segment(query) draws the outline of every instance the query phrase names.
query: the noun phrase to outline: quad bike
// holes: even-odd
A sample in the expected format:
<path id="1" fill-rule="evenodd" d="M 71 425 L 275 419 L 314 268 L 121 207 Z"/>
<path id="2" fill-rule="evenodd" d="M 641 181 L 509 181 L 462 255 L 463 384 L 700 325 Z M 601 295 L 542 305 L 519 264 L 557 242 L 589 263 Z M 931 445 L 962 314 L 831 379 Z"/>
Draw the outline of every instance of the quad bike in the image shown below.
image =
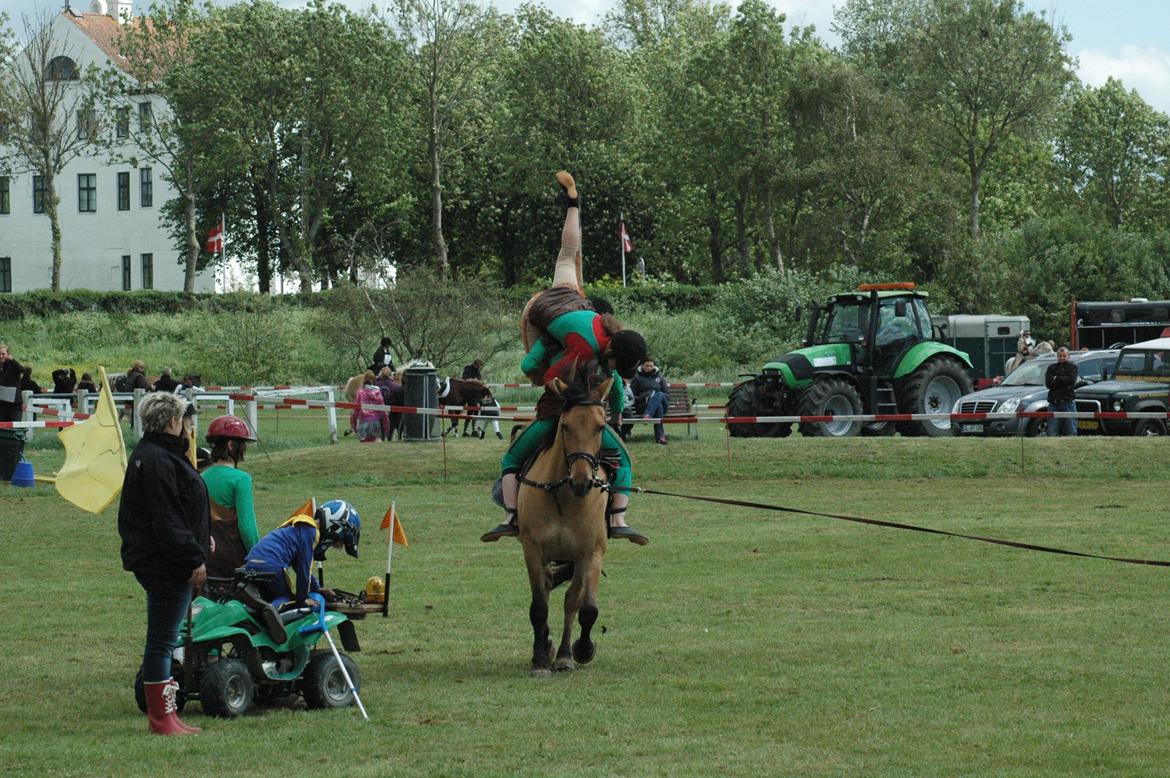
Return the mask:
<path id="1" fill-rule="evenodd" d="M 345 614 L 329 609 L 321 613 L 310 607 L 299 607 L 267 615 L 265 611 L 272 608 L 257 594 L 255 583 L 271 578 L 271 574 L 255 573 L 240 568 L 231 579 L 207 578 L 207 594 L 193 600 L 190 619 L 183 624 L 172 662 L 172 672 L 179 685 L 175 701 L 180 712 L 188 700 L 198 700 L 205 714 L 229 718 L 244 714 L 256 703 L 266 703 L 278 698 L 301 696 L 309 708 L 339 708 L 355 705 L 356 697 L 338 663 L 343 662 L 355 688 L 361 688 L 357 664 L 345 654 L 315 648 L 322 635 L 319 625 L 336 630 L 346 651 L 361 651 L 354 626 Z M 139 668 L 134 687 L 137 704 L 145 713 L 146 705 L 142 672 Z"/>

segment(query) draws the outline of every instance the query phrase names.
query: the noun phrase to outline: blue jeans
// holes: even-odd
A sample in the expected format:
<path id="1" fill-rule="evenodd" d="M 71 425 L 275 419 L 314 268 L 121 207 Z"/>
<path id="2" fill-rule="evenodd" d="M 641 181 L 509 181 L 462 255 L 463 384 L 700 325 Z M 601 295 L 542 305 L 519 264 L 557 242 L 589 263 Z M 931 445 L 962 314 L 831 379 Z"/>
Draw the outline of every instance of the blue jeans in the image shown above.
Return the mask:
<path id="1" fill-rule="evenodd" d="M 663 418 L 668 408 L 669 400 L 668 395 L 660 391 L 654 391 L 647 400 L 643 412 L 643 416 L 660 419 Z M 654 424 L 655 436 L 660 439 L 665 437 L 664 425 L 660 423 Z"/>
<path id="2" fill-rule="evenodd" d="M 1046 434 L 1051 437 L 1062 436 L 1077 436 L 1077 419 L 1068 418 L 1064 419 L 1053 418 L 1049 420 Z M 1055 412 L 1076 412 L 1075 400 L 1061 403 L 1050 403 L 1049 410 Z"/>
<path id="3" fill-rule="evenodd" d="M 177 643 L 180 628 L 186 616 L 192 593 L 190 584 L 187 579 L 173 576 L 140 574 L 135 573 L 135 577 L 146 592 L 147 604 L 147 630 L 142 665 L 144 683 L 157 683 L 171 678 L 172 653 Z"/>

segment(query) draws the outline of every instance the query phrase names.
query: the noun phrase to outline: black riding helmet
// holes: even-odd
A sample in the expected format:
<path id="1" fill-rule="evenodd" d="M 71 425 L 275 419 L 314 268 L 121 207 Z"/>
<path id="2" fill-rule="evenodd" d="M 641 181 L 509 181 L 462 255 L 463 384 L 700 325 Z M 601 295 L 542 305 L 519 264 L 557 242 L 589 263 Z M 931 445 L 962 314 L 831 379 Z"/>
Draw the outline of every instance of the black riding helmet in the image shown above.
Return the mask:
<path id="1" fill-rule="evenodd" d="M 627 329 L 619 331 L 612 336 L 608 351 L 609 356 L 615 360 L 617 372 L 624 378 L 628 379 L 633 377 L 637 368 L 645 359 L 648 353 L 648 348 L 645 340 L 638 332 Z"/>

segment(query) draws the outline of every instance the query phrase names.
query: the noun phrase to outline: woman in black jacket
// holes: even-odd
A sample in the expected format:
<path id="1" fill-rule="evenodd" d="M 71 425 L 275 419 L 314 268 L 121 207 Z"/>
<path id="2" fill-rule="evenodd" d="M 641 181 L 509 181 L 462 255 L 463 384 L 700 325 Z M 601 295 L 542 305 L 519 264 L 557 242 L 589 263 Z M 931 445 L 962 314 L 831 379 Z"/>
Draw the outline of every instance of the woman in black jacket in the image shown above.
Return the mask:
<path id="1" fill-rule="evenodd" d="M 123 485 L 118 520 L 123 568 L 132 572 L 146 593 L 147 630 L 142 669 L 150 731 L 165 735 L 192 734 L 199 731 L 178 719 L 175 701 L 177 686 L 171 677 L 171 657 L 194 590 L 202 586 L 206 577 L 205 561 L 209 555 L 209 501 L 204 482 L 186 455 L 193 406 L 176 394 L 152 393 L 142 401 L 140 414 L 146 432 L 130 456 Z"/>

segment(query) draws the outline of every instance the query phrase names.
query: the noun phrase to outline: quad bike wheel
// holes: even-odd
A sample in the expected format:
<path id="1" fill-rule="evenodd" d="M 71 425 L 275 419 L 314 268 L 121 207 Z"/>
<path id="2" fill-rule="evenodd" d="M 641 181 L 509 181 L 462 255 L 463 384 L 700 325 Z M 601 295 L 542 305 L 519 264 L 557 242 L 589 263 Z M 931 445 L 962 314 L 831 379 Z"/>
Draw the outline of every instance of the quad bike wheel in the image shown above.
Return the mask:
<path id="1" fill-rule="evenodd" d="M 231 718 L 245 714 L 252 706 L 255 696 L 255 685 L 247 666 L 242 660 L 225 658 L 210 665 L 204 674 L 200 684 L 200 700 L 203 710 L 207 715 Z"/>
<path id="2" fill-rule="evenodd" d="M 323 652 L 316 655 L 311 659 L 302 676 L 302 690 L 306 705 L 310 708 L 340 708 L 354 705 L 356 700 L 347 683 L 335 656 L 330 652 Z M 340 654 L 341 659 L 355 687 L 360 690 L 361 683 L 357 665 L 347 654 Z"/>
<path id="3" fill-rule="evenodd" d="M 731 417 L 773 415 L 762 407 L 760 399 L 760 389 L 755 381 L 747 381 L 735 389 L 729 399 L 726 415 Z M 775 423 L 773 424 L 728 424 L 731 437 L 787 437 L 791 432 L 791 424 Z"/>
<path id="4" fill-rule="evenodd" d="M 140 667 L 136 674 L 134 681 L 134 693 L 136 703 L 141 712 L 146 713 L 147 709 L 142 668 Z M 189 696 L 180 685 L 175 698 L 177 712 L 182 712 Z M 184 671 L 181 663 L 177 660 L 172 660 L 172 677 L 180 681 L 184 676 Z"/>
<path id="5" fill-rule="evenodd" d="M 826 378 L 815 381 L 805 392 L 800 401 L 798 411 L 800 416 L 851 415 L 861 414 L 861 400 L 856 390 L 849 382 L 839 378 Z M 829 421 L 831 422 L 803 423 L 799 427 L 802 435 L 813 437 L 853 437 L 859 434 L 862 424 L 856 421 Z"/>

